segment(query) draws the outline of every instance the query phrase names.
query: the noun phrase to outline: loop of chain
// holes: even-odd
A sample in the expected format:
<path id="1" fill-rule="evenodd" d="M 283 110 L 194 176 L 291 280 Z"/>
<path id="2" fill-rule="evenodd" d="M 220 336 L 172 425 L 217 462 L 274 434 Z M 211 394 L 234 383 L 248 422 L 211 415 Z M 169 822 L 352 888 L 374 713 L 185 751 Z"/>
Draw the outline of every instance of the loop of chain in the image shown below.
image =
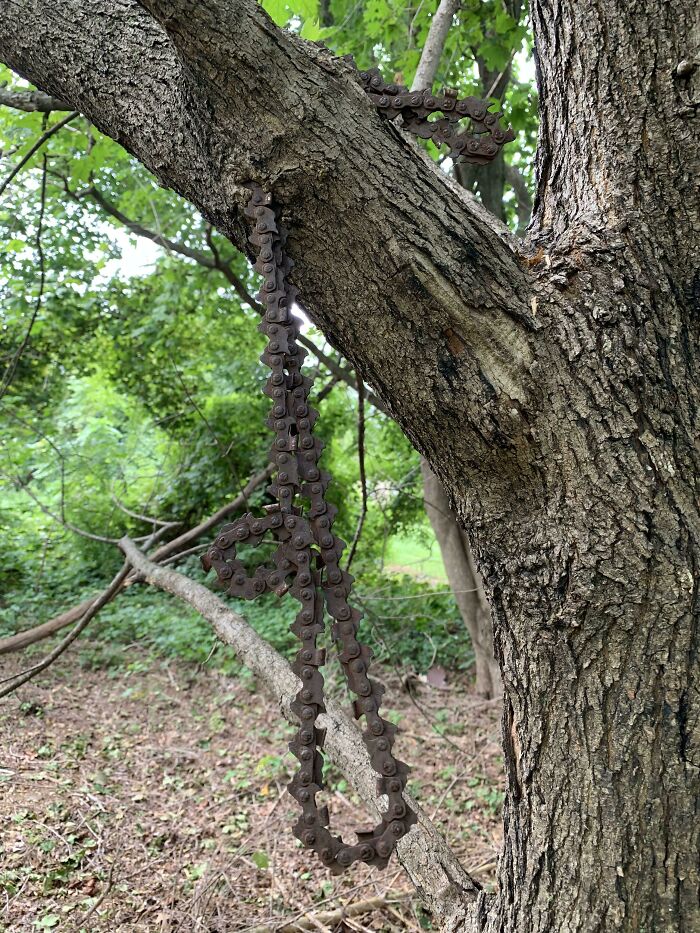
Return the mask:
<path id="1" fill-rule="evenodd" d="M 424 139 L 431 139 L 438 147 L 444 144 L 449 147 L 453 161 L 486 164 L 495 158 L 503 145 L 515 139 L 515 134 L 510 127 L 504 130 L 499 123 L 500 113 L 489 112 L 489 102 L 472 96 L 459 100 L 455 90 L 445 88 L 439 95 L 433 95 L 430 90 L 412 91 L 401 85 L 385 82 L 377 68 L 358 73 L 364 89 L 375 106 L 392 120 L 401 115 L 403 119 L 403 128 Z M 471 121 L 471 127 L 459 132 L 459 122 L 466 118 Z M 431 122 L 427 117 L 437 113 L 443 114 L 440 118 Z M 345 56 L 345 60 L 354 66 L 353 56 Z"/>
<path id="2" fill-rule="evenodd" d="M 300 374 L 305 352 L 297 343 L 299 323 L 290 311 L 297 291 L 286 281 L 293 264 L 284 251 L 286 232 L 276 219 L 270 194 L 255 186 L 245 214 L 256 224 L 250 239 L 257 253 L 256 269 L 264 278 L 258 298 L 266 312 L 258 329 L 270 338 L 261 359 L 272 370 L 263 392 L 273 400 L 267 424 L 276 433 L 269 457 L 278 470 L 268 492 L 276 500 L 261 518 L 248 514 L 225 526 L 202 559 L 205 570 L 213 568 L 229 595 L 252 600 L 268 590 L 281 596 L 288 592 L 302 605 L 290 630 L 302 641 L 292 668 L 303 683 L 291 707 L 301 723 L 289 747 L 301 765 L 287 789 L 303 808 L 293 832 L 335 874 L 359 861 L 384 868 L 397 842 L 417 819 L 402 799 L 409 768 L 391 754 L 396 728 L 378 714 L 384 686 L 368 677 L 371 651 L 356 638 L 361 614 L 347 603 L 354 577 L 340 568 L 340 560 L 345 544 L 331 530 L 337 509 L 324 500 L 330 476 L 317 467 L 323 444 L 312 433 L 318 414 L 307 402 L 313 380 Z M 315 796 L 323 789 L 322 774 L 324 732 L 315 725 L 318 714 L 325 711 L 322 673 L 318 670 L 325 662 L 325 651 L 317 647 L 316 640 L 324 630 L 324 605 L 333 620 L 332 634 L 349 688 L 356 697 L 353 703 L 355 718 L 365 717 L 363 739 L 378 777 L 377 794 L 388 796 L 388 806 L 374 830 L 357 833 L 358 843 L 350 846 L 329 832 L 327 807 L 319 808 Z M 278 543 L 270 566 L 258 566 L 251 577 L 235 552 L 238 542 L 257 546 L 268 532 Z M 300 500 L 309 502 L 305 510 Z"/>

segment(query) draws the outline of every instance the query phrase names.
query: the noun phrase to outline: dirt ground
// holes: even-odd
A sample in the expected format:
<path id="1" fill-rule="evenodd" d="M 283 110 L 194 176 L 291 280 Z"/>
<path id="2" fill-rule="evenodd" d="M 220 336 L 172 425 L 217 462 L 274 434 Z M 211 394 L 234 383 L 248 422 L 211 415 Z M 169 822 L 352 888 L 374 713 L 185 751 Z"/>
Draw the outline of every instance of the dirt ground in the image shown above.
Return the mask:
<path id="1" fill-rule="evenodd" d="M 0 846 L 0 929 L 8 931 L 248 931 L 378 931 L 431 929 L 397 861 L 382 872 L 360 865 L 346 877 L 334 878 L 300 848 L 290 831 L 296 806 L 284 789 L 296 762 L 286 750 L 292 732 L 248 675 L 234 679 L 217 672 L 177 663 L 135 661 L 110 671 L 83 671 L 73 654 L 3 702 L 0 772 L 0 818 L 3 828 Z M 436 819 L 468 870 L 489 887 L 493 882 L 496 856 L 501 839 L 502 760 L 500 756 L 498 706 L 475 698 L 464 685 L 448 683 L 446 690 L 418 684 L 415 705 L 395 676 L 383 672 L 392 717 L 400 725 L 397 753 L 413 766 L 411 787 L 428 813 Z M 329 771 L 331 819 L 345 833 L 369 823 L 339 774 Z M 375 908 L 340 921 L 329 912 L 359 901 Z M 19 661 L 3 659 L 3 677 L 13 673 Z"/>

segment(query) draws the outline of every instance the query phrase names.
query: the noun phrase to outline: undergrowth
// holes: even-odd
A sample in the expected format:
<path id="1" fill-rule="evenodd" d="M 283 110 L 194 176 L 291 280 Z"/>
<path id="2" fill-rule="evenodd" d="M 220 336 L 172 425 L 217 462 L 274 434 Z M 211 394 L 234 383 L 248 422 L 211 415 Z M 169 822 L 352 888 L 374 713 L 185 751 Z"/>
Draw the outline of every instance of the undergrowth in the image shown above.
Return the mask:
<path id="1" fill-rule="evenodd" d="M 467 672 L 473 661 L 473 651 L 454 599 L 445 585 L 420 582 L 406 575 L 363 572 L 356 581 L 352 602 L 365 613 L 360 633 L 381 663 L 398 669 L 424 673 L 436 663 L 454 672 Z M 152 588 L 134 584 L 101 611 L 76 647 L 82 664 L 88 669 L 106 669 L 147 662 L 151 658 L 177 659 L 233 673 L 241 669 L 231 648 L 218 642 L 207 622 L 180 600 Z M 118 562 L 103 569 L 104 577 L 94 571 L 65 573 L 66 567 L 47 568 L 33 587 L 9 591 L 0 600 L 0 637 L 37 625 L 101 589 L 118 567 Z M 250 602 L 229 600 L 231 607 L 243 614 L 257 632 L 290 659 L 299 644 L 288 629 L 298 606 L 291 597 L 279 599 L 271 594 Z M 204 580 L 197 558 L 190 558 L 178 568 L 193 579 Z M 26 653 L 33 656 L 43 653 L 55 641 L 38 643 Z"/>

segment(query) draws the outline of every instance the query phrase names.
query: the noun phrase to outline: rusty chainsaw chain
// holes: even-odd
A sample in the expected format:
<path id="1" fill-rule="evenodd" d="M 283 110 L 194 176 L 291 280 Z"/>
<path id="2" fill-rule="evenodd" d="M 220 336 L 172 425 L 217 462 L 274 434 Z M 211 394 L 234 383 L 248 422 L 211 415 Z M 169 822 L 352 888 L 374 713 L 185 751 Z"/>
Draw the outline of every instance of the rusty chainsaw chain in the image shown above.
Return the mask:
<path id="1" fill-rule="evenodd" d="M 449 154 L 454 162 L 466 162 L 478 164 L 486 164 L 495 158 L 503 145 L 515 139 L 514 131 L 509 127 L 505 130 L 500 126 L 499 118 L 503 114 L 489 112 L 489 102 L 470 96 L 459 100 L 456 90 L 444 88 L 440 94 L 433 95 L 430 89 L 419 91 L 411 91 L 404 86 L 385 82 L 377 68 L 358 72 L 364 89 L 375 106 L 392 120 L 402 116 L 404 129 L 424 139 L 430 139 L 439 147 L 444 144 L 450 147 Z M 470 127 L 459 130 L 460 121 L 467 118 L 471 121 Z M 344 56 L 345 61 L 355 67 L 353 56 Z M 442 114 L 441 118 L 432 121 L 427 118 L 438 113 Z"/>
<path id="2" fill-rule="evenodd" d="M 371 651 L 356 638 L 361 613 L 347 604 L 353 577 L 339 566 L 345 544 L 331 530 L 337 508 L 324 499 L 330 476 L 318 468 L 318 461 L 324 444 L 312 434 L 318 414 L 307 402 L 313 382 L 299 371 L 307 352 L 298 345 L 299 321 L 290 311 L 297 293 L 286 279 L 293 264 L 283 251 L 287 233 L 276 218 L 270 194 L 255 186 L 245 214 L 256 224 L 250 239 L 257 253 L 255 268 L 264 278 L 258 298 L 266 310 L 259 329 L 270 338 L 261 360 L 272 370 L 263 392 L 273 400 L 268 425 L 276 434 L 269 456 L 278 471 L 268 491 L 276 501 L 265 508 L 264 518 L 249 513 L 223 528 L 201 560 L 206 571 L 213 567 L 229 595 L 250 600 L 269 590 L 282 597 L 288 591 L 302 606 L 290 628 L 302 643 L 292 667 L 303 683 L 291 707 L 301 722 L 290 748 L 301 764 L 288 789 L 304 811 L 292 830 L 305 846 L 313 849 L 333 872 L 341 872 L 358 860 L 384 868 L 397 842 L 417 819 L 402 797 L 409 769 L 391 754 L 396 727 L 382 718 L 378 711 L 384 687 L 368 677 Z M 327 807 L 318 808 L 315 796 L 323 789 L 321 753 L 325 733 L 314 725 L 319 714 L 325 711 L 321 668 L 326 652 L 316 646 L 317 637 L 324 631 L 324 604 L 333 621 L 332 631 L 349 689 L 355 694 L 354 709 L 356 718 L 365 717 L 366 728 L 362 736 L 378 778 L 377 794 L 388 796 L 388 806 L 378 825 L 371 831 L 357 833 L 358 843 L 351 846 L 329 832 Z M 251 577 L 236 553 L 237 544 L 258 545 L 269 532 L 279 543 L 272 557 L 273 566 L 258 566 Z M 306 511 L 299 500 L 309 500 L 310 506 Z"/>
<path id="3" fill-rule="evenodd" d="M 261 359 L 272 370 L 263 392 L 273 400 L 267 424 L 276 433 L 269 457 L 278 470 L 268 491 L 276 502 L 265 507 L 263 518 L 249 513 L 223 528 L 202 559 L 205 570 L 214 569 L 219 581 L 231 596 L 252 600 L 269 590 L 281 596 L 288 592 L 302 605 L 290 629 L 302 643 L 292 667 L 303 683 L 291 707 L 301 723 L 289 747 L 301 765 L 287 789 L 303 808 L 293 832 L 334 873 L 342 872 L 358 860 L 384 868 L 397 842 L 418 819 L 402 797 L 410 769 L 391 754 L 397 728 L 378 714 L 384 686 L 368 677 L 371 651 L 356 638 L 362 613 L 348 605 L 353 577 L 339 566 L 345 544 L 331 530 L 338 509 L 324 499 L 330 476 L 317 466 L 324 444 L 312 434 L 318 414 L 307 402 L 313 381 L 300 373 L 306 351 L 298 345 L 299 320 L 290 312 L 298 291 L 286 280 L 293 264 L 284 251 L 287 234 L 273 211 L 271 194 L 254 185 L 245 214 L 255 224 L 250 240 L 257 254 L 255 268 L 264 278 L 258 298 L 265 311 L 259 330 L 270 338 Z M 322 667 L 326 650 L 317 648 L 317 638 L 324 630 L 324 605 L 333 620 L 332 633 L 349 689 L 355 694 L 354 713 L 366 723 L 363 739 L 378 777 L 376 794 L 388 796 L 388 806 L 374 830 L 356 833 L 358 842 L 351 846 L 329 832 L 328 807 L 318 807 L 315 796 L 323 789 L 321 752 L 325 733 L 315 725 L 319 714 L 325 712 Z M 369 99 L 392 120 L 402 114 L 404 128 L 439 145 L 447 144 L 454 160 L 484 164 L 494 159 L 502 145 L 514 139 L 513 131 L 500 128 L 498 114 L 488 113 L 488 103 L 473 97 L 457 100 L 456 92 L 446 89 L 436 96 L 427 91 L 412 92 L 397 84 L 386 84 L 377 69 L 358 73 Z M 237 554 L 237 544 L 259 545 L 268 532 L 278 541 L 270 566 L 258 566 L 251 577 Z M 464 118 L 471 119 L 471 129 L 459 131 L 458 124 Z M 443 113 L 439 120 L 427 120 L 434 113 Z"/>

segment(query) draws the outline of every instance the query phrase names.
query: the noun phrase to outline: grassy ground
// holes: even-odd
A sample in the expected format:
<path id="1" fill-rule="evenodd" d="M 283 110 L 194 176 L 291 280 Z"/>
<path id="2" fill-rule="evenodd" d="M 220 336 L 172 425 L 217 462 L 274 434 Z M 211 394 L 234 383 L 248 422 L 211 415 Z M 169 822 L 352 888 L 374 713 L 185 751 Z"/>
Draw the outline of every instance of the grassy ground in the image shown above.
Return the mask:
<path id="1" fill-rule="evenodd" d="M 432 581 L 439 584 L 446 584 L 447 579 L 437 543 L 432 536 L 427 540 L 425 536 L 411 535 L 393 535 L 388 544 L 386 557 L 387 569 L 406 573 L 416 578 Z"/>
<path id="2" fill-rule="evenodd" d="M 0 769 L 2 834 L 0 928 L 9 931 L 243 931 L 280 929 L 285 922 L 379 896 L 388 899 L 382 908 L 325 928 L 362 931 L 430 929 L 396 861 L 384 873 L 361 865 L 346 877 L 334 878 L 299 849 L 290 831 L 295 805 L 284 790 L 295 761 L 285 749 L 291 732 L 248 675 L 235 676 L 190 663 L 146 659 L 137 644 L 122 647 L 122 663 L 107 670 L 86 670 L 73 653 L 7 700 L 1 728 L 4 753 Z M 447 691 L 418 684 L 418 710 L 391 671 L 383 670 L 395 720 L 400 722 L 399 755 L 413 765 L 411 789 L 441 826 L 468 869 L 487 885 L 492 881 L 501 832 L 500 816 L 502 769 L 497 705 L 476 700 L 464 678 L 450 678 Z M 366 823 L 344 781 L 331 772 L 329 801 L 336 825 L 344 831 Z M 5 667 L 9 675 L 21 662 L 14 656 Z"/>

